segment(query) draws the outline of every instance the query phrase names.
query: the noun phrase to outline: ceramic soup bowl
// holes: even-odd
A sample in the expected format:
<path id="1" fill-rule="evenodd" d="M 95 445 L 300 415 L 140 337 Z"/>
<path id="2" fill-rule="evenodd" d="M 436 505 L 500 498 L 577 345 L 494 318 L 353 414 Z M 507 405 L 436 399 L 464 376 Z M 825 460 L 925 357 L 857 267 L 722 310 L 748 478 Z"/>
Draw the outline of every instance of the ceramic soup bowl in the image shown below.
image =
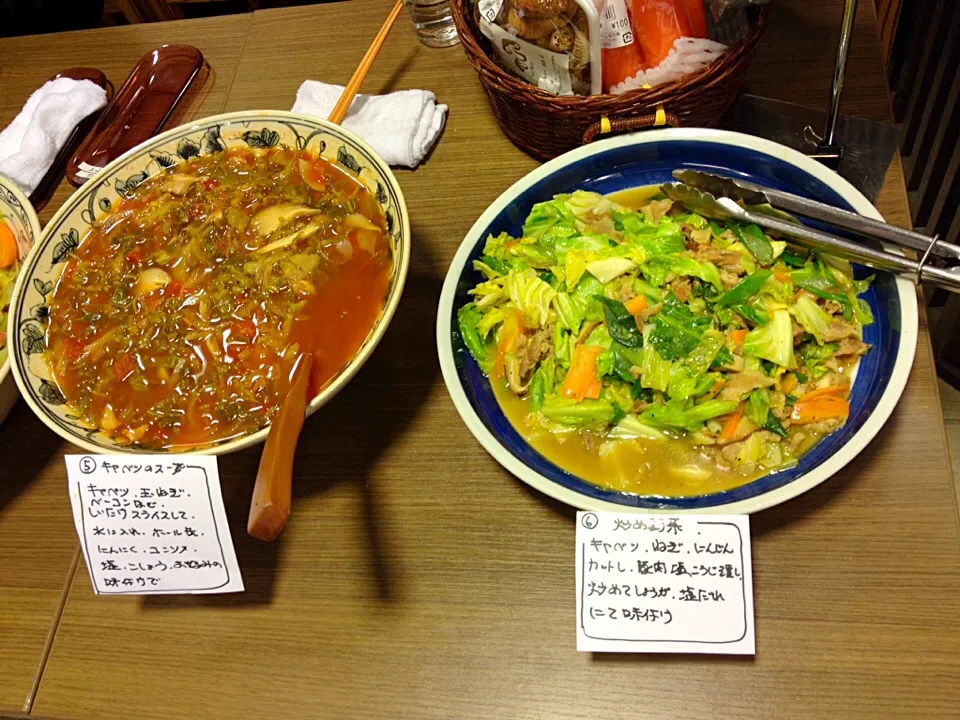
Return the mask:
<path id="1" fill-rule="evenodd" d="M 364 141 L 340 127 L 320 119 L 289 112 L 273 111 L 251 111 L 226 114 L 202 119 L 165 132 L 121 156 L 78 190 L 55 214 L 26 261 L 14 291 L 9 322 L 10 352 L 14 377 L 29 406 L 55 432 L 85 450 L 101 453 L 130 452 L 156 452 L 110 437 L 88 425 L 73 412 L 48 371 L 44 358 L 50 298 L 67 260 L 93 226 L 111 212 L 118 202 L 146 179 L 178 163 L 234 147 L 268 148 L 278 146 L 309 150 L 337 164 L 368 187 L 383 208 L 393 249 L 393 274 L 382 314 L 352 361 L 308 404 L 308 416 L 336 395 L 367 360 L 387 328 L 399 301 L 409 266 L 410 224 L 402 192 L 392 171 Z M 268 425 L 252 433 L 190 450 L 195 453 L 220 454 L 235 451 L 265 440 Z"/>
<path id="2" fill-rule="evenodd" d="M 27 198 L 11 180 L 0 175 L 0 216 L 12 231 L 17 243 L 19 259 L 22 263 L 27 257 L 31 248 L 41 233 L 40 225 L 36 212 Z M 0 364 L 0 423 L 4 420 L 15 402 L 19 394 L 11 370 L 11 363 L 9 357 Z M 0 328 L 0 331 L 6 332 L 6 328 Z"/>

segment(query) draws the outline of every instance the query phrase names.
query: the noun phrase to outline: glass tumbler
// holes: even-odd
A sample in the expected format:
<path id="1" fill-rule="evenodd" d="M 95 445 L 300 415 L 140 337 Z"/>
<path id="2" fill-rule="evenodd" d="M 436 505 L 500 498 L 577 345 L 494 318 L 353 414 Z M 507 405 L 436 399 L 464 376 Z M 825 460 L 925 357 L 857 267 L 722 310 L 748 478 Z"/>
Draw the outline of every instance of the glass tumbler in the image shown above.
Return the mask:
<path id="1" fill-rule="evenodd" d="M 404 0 L 420 42 L 430 47 L 447 47 L 456 44 L 459 40 L 453 19 L 449 0 Z"/>

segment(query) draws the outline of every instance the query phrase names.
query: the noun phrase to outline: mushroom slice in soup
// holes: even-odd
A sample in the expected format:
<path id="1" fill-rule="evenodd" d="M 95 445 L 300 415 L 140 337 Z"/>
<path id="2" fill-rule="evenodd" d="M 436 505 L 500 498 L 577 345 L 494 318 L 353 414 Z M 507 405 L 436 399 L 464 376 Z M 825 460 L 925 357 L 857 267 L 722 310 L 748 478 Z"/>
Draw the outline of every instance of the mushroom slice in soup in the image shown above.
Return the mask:
<path id="1" fill-rule="evenodd" d="M 320 210 L 290 203 L 280 203 L 266 208 L 257 213 L 250 222 L 250 227 L 254 232 L 262 237 L 267 237 L 284 225 L 297 218 L 310 216 L 318 214 Z"/>
<path id="2" fill-rule="evenodd" d="M 164 192 L 168 192 L 176 196 L 180 196 L 186 194 L 190 189 L 200 178 L 196 176 L 179 173 L 173 173 L 168 176 L 166 180 L 158 189 Z"/>
<path id="3" fill-rule="evenodd" d="M 302 238 L 308 238 L 312 236 L 322 227 L 325 216 L 321 216 L 316 218 L 298 230 L 282 238 L 271 242 L 264 246 L 253 251 L 253 254 L 264 254 L 287 247 Z"/>

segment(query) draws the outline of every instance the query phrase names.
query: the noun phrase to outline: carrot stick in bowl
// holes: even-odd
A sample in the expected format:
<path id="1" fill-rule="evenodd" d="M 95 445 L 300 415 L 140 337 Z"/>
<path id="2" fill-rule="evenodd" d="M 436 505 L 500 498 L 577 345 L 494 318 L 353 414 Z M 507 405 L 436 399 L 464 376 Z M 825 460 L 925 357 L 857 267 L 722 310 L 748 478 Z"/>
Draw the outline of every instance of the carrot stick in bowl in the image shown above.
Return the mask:
<path id="1" fill-rule="evenodd" d="M 641 295 L 625 303 L 626 310 L 632 315 L 635 316 L 647 309 L 649 303 L 646 297 Z"/>
<path id="2" fill-rule="evenodd" d="M 793 406 L 790 417 L 794 424 L 805 424 L 834 419 L 844 420 L 849 416 L 850 408 L 849 402 L 844 399 L 833 396 L 821 396 L 812 400 L 800 400 Z"/>
<path id="3" fill-rule="evenodd" d="M 567 374 L 562 387 L 561 392 L 564 396 L 581 401 L 585 398 L 597 399 L 602 387 L 597 375 L 597 360 L 603 349 L 597 346 L 579 345 L 574 352 L 570 369 Z"/>
<path id="4" fill-rule="evenodd" d="M 729 416 L 724 425 L 720 435 L 721 439 L 728 440 L 732 439 L 736 433 L 738 427 L 744 413 L 745 403 L 741 402 L 736 410 Z"/>
<path id="5" fill-rule="evenodd" d="M 15 237 L 11 229 L 4 220 L 0 217 L 0 269 L 6 269 L 12 267 L 16 262 L 18 258 L 18 249 Z"/>
<path id="6" fill-rule="evenodd" d="M 847 393 L 848 387 L 844 385 L 833 385 L 828 387 L 811 391 L 800 398 L 801 402 L 809 402 L 826 397 L 837 397 L 843 399 Z"/>

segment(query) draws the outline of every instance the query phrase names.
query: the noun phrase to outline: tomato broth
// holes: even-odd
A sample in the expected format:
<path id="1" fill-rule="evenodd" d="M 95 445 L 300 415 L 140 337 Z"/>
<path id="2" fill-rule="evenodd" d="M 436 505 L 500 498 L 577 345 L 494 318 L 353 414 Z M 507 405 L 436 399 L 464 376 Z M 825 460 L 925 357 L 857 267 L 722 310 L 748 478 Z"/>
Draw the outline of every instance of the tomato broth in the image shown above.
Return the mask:
<path id="1" fill-rule="evenodd" d="M 391 247 L 383 211 L 366 186 L 335 164 L 304 152 L 280 147 L 267 150 L 236 149 L 192 159 L 143 182 L 90 230 L 66 265 L 51 299 L 46 362 L 69 406 L 82 420 L 114 438 L 152 449 L 188 449 L 248 434 L 270 422 L 286 393 L 292 370 L 303 351 L 315 354 L 311 389 L 316 394 L 340 373 L 356 354 L 380 317 L 392 275 Z"/>

